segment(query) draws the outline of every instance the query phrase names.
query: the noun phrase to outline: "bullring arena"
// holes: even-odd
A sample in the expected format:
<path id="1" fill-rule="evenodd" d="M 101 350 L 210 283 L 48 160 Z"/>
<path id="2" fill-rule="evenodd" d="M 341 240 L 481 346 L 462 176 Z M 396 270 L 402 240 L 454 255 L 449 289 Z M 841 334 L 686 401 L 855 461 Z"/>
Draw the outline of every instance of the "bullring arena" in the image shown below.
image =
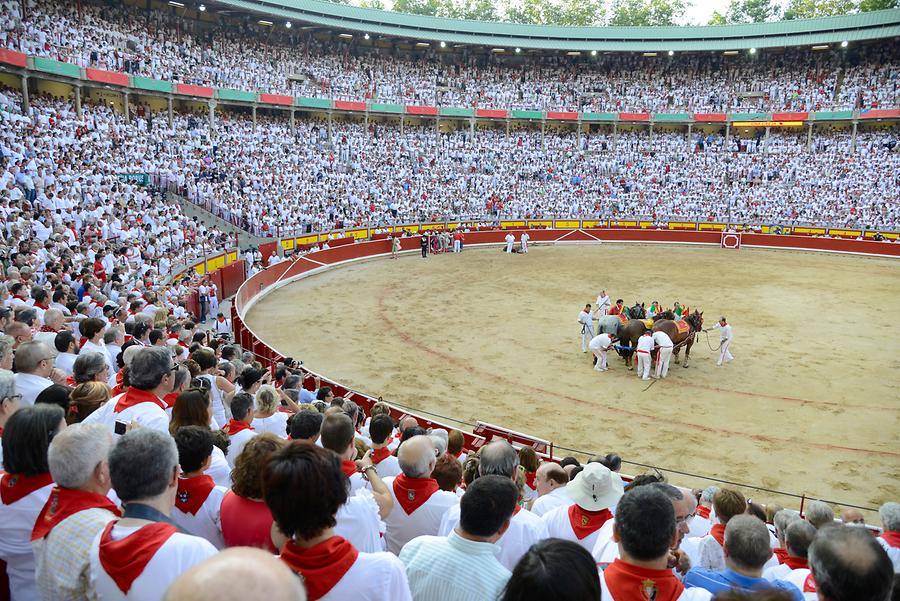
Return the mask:
<path id="1" fill-rule="evenodd" d="M 403 259 L 350 262 L 282 285 L 253 302 L 245 322 L 259 338 L 281 354 L 303 359 L 306 367 L 351 388 L 426 414 L 444 416 L 470 425 L 480 419 L 555 443 L 555 456 L 616 452 L 635 462 L 866 507 L 876 506 L 898 494 L 897 420 L 900 409 L 893 371 L 900 344 L 891 338 L 866 333 L 874 315 L 898 311 L 896 258 L 746 247 L 736 251 L 707 246 L 584 241 L 533 246 L 528 254 L 505 254 L 495 246 L 469 246 L 461 253 L 419 257 L 417 238 L 405 238 Z M 590 369 L 590 354 L 582 354 L 575 315 L 585 302 L 593 302 L 602 287 L 628 302 L 658 300 L 670 306 L 674 299 L 702 311 L 708 328 L 724 313 L 735 329 L 734 362 L 716 368 L 717 333 L 699 334 L 688 369 L 672 366 L 669 377 L 649 388 L 618 360 L 611 360 L 612 370 L 601 375 Z M 709 485 L 702 477 L 672 476 L 692 487 Z M 798 502 L 767 491 L 756 494 L 785 503 Z M 794 245 L 815 242 L 796 237 Z"/>

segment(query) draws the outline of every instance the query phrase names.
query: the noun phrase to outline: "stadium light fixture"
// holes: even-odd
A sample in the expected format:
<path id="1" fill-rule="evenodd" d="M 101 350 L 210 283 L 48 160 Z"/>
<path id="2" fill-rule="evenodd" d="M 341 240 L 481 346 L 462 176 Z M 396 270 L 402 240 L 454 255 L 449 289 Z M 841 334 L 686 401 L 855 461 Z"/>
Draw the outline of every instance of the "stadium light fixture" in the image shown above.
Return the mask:
<path id="1" fill-rule="evenodd" d="M 370 39 L 370 35 L 368 33 L 364 34 L 364 40 L 368 40 Z"/>
<path id="2" fill-rule="evenodd" d="M 290 21 L 286 21 L 288 22 L 285 22 L 285 26 L 288 30 L 289 29 L 292 27 L 292 23 Z"/>
<path id="3" fill-rule="evenodd" d="M 578 51 L 569 51 L 568 50 L 567 55 L 572 56 L 580 56 L 582 52 Z"/>
<path id="4" fill-rule="evenodd" d="M 841 42 L 841 46 L 842 48 L 846 48 L 848 46 L 848 42 L 849 41 L 845 40 Z"/>
<path id="5" fill-rule="evenodd" d="M 738 53 L 738 51 L 732 50 L 730 51 L 724 51 L 723 55 L 730 56 L 737 55 Z"/>
<path id="6" fill-rule="evenodd" d="M 348 33 L 342 33 L 337 36 L 346 39 L 352 39 L 353 37 L 353 35 Z"/>
<path id="7" fill-rule="evenodd" d="M 826 50 L 830 48 L 830 46 L 826 44 L 822 45 L 816 45 L 812 46 L 812 50 L 817 51 Z"/>
<path id="8" fill-rule="evenodd" d="M 515 49 L 515 53 L 517 53 L 517 54 L 521 52 L 521 48 L 517 47 Z M 503 49 L 499 49 L 499 51 L 503 52 Z M 498 51 L 498 49 L 495 49 L 495 51 Z"/>
<path id="9" fill-rule="evenodd" d="M 430 45 L 429 43 L 425 42 L 420 42 L 416 43 L 417 48 L 418 47 L 429 47 Z"/>
<path id="10" fill-rule="evenodd" d="M 182 8 L 185 6 L 184 3 L 175 1 L 176 0 L 169 0 L 168 4 L 171 6 Z"/>
<path id="11" fill-rule="evenodd" d="M 205 12 L 206 10 L 206 5 L 201 3 L 198 7 L 198 10 L 201 12 Z"/>
<path id="12" fill-rule="evenodd" d="M 259 19 L 258 24 L 265 26 L 272 26 L 275 24 L 271 21 L 265 20 L 260 20 Z"/>
<path id="13" fill-rule="evenodd" d="M 755 54 L 756 53 L 756 49 L 757 48 L 753 47 L 749 49 L 749 53 L 751 54 Z"/>
<path id="14" fill-rule="evenodd" d="M 643 55 L 645 57 L 656 57 L 658 53 L 654 52 L 644 52 Z"/>
<path id="15" fill-rule="evenodd" d="M 592 50 L 591 52 L 591 56 L 597 56 L 597 50 Z"/>
<path id="16" fill-rule="evenodd" d="M 674 51 L 673 50 L 669 50 L 668 52 L 668 56 L 672 56 L 674 55 Z"/>
<path id="17" fill-rule="evenodd" d="M 440 43 L 440 47 L 442 48 L 446 48 L 446 43 L 445 41 L 441 41 Z"/>

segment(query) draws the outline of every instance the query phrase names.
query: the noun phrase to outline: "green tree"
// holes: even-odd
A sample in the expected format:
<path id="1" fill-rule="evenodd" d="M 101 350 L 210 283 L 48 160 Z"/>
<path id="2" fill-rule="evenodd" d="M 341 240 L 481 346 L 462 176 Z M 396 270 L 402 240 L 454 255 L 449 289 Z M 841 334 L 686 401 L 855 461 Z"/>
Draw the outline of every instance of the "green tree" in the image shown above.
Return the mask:
<path id="1" fill-rule="evenodd" d="M 813 18 L 848 14 L 854 11 L 857 7 L 855 0 L 790 0 L 784 14 L 784 20 Z"/>
<path id="2" fill-rule="evenodd" d="M 718 11 L 714 11 L 710 17 L 709 22 L 708 20 L 708 25 L 723 25 L 727 24 L 727 20 L 725 16 Z"/>
<path id="3" fill-rule="evenodd" d="M 767 21 L 775 19 L 780 16 L 780 7 L 772 0 L 731 0 L 729 7 L 726 14 L 726 19 L 728 23 L 755 23 Z"/>
<path id="4" fill-rule="evenodd" d="M 555 24 L 566 26 L 592 26 L 603 25 L 605 18 L 605 7 L 601 0 L 563 0 L 559 6 L 560 10 L 558 19 L 556 19 Z"/>
<path id="5" fill-rule="evenodd" d="M 490 0 L 462 0 L 455 3 L 451 1 L 447 2 L 447 9 L 450 14 L 442 15 L 455 18 L 482 21 L 496 21 L 500 20 L 495 3 Z"/>
<path id="6" fill-rule="evenodd" d="M 440 13 L 444 3 L 439 0 L 395 0 L 392 9 L 397 12 L 431 16 L 436 16 Z"/>
<path id="7" fill-rule="evenodd" d="M 860 12 L 868 12 L 870 11 L 897 8 L 900 3 L 898 0 L 861 0 L 859 7 Z"/>
<path id="8" fill-rule="evenodd" d="M 376 9 L 385 10 L 385 3 L 381 0 L 362 0 L 359 5 L 363 8 L 369 8 Z"/>
<path id="9" fill-rule="evenodd" d="M 684 15 L 688 4 L 686 0 L 612 0 L 610 25 L 623 26 L 665 26 L 674 25 Z"/>

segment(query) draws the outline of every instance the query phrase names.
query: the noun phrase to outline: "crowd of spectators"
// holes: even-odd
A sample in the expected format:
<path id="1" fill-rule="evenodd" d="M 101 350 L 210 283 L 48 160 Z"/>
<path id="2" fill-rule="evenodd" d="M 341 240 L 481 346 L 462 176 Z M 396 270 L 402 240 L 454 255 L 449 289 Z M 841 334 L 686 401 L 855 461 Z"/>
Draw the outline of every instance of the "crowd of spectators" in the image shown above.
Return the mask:
<path id="1" fill-rule="evenodd" d="M 169 81 L 281 94 L 398 103 L 509 109 L 656 112 L 821 111 L 898 107 L 899 66 L 896 41 L 816 53 L 806 48 L 728 56 L 697 53 L 651 56 L 636 54 L 605 54 L 577 56 L 475 55 L 464 49 L 450 54 L 429 48 L 407 53 L 345 41 L 324 41 L 299 29 L 258 25 L 255 21 L 225 17 L 215 22 L 186 19 L 178 8 L 140 10 L 125 4 L 114 6 L 96 1 L 63 3 L 46 0 L 5 0 L 0 7 L 0 42 L 11 49 L 85 66 L 118 71 Z"/>

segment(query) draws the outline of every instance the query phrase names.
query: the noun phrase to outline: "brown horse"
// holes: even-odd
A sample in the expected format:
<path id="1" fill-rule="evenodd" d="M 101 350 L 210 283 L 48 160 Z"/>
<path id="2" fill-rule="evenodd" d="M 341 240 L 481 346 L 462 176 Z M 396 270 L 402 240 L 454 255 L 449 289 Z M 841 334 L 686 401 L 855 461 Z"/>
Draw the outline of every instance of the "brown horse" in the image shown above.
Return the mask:
<path id="1" fill-rule="evenodd" d="M 632 359 L 638 340 L 644 333 L 648 329 L 642 320 L 630 319 L 618 329 L 619 345 L 618 351 L 620 356 L 626 361 L 629 370 L 633 369 L 633 363 Z"/>
<path id="2" fill-rule="evenodd" d="M 687 368 L 690 357 L 690 351 L 694 341 L 696 333 L 702 330 L 703 320 L 703 312 L 694 311 L 685 317 L 684 320 L 688 325 L 688 331 L 679 333 L 676 321 L 668 319 L 662 319 L 655 322 L 652 328 L 653 332 L 661 331 L 667 334 L 675 346 L 674 351 L 674 361 L 678 363 L 681 342 L 686 348 L 685 358 L 682 367 Z"/>

